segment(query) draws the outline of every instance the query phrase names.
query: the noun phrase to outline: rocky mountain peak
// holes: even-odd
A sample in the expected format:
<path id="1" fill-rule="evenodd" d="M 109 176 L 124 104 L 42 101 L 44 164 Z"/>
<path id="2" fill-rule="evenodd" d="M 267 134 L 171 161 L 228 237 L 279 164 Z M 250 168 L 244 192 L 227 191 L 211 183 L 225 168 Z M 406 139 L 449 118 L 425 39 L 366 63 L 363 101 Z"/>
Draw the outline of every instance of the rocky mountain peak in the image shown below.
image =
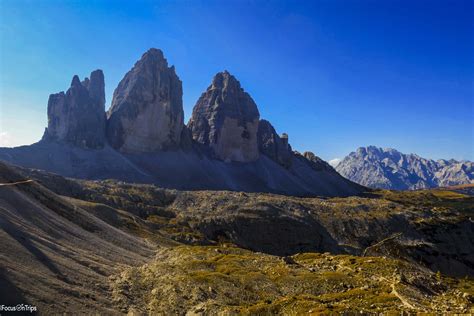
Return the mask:
<path id="1" fill-rule="evenodd" d="M 62 92 L 50 95 L 48 103 L 48 126 L 43 137 L 43 140 L 64 142 L 86 148 L 103 148 L 105 141 L 105 101 L 104 80 L 102 70 L 97 70 L 90 74 L 94 79 L 92 83 L 86 78 L 82 84 L 77 74 L 73 76 L 70 87 L 66 93 Z"/>
<path id="2" fill-rule="evenodd" d="M 257 160 L 259 156 L 257 134 L 259 119 L 260 115 L 257 106 L 248 93 L 244 91 L 238 80 L 227 71 L 223 71 L 215 75 L 211 84 L 201 96 L 194 107 L 192 116 L 188 125 L 194 140 L 211 148 L 217 158 L 226 161 L 236 161 L 245 162 Z"/>
<path id="3" fill-rule="evenodd" d="M 143 54 L 141 58 L 141 61 L 149 59 L 166 60 L 164 56 L 164 54 L 161 49 L 153 48 L 151 48 Z"/>
<path id="4" fill-rule="evenodd" d="M 143 54 L 139 60 L 137 61 L 132 69 L 141 70 L 148 69 L 150 70 L 158 68 L 163 69 L 168 69 L 174 71 L 174 66 L 168 66 L 168 62 L 163 53 L 160 49 L 152 48 Z"/>
<path id="5" fill-rule="evenodd" d="M 79 75 L 74 75 L 71 82 L 71 87 L 76 87 L 74 86 L 80 87 L 82 86 L 81 82 L 78 76 Z"/>
<path id="6" fill-rule="evenodd" d="M 465 162 L 466 168 L 462 168 L 463 163 L 455 160 L 435 160 L 423 158 L 415 154 L 404 154 L 395 149 L 391 148 L 384 149 L 373 146 L 359 148 L 347 156 L 337 165 L 336 169 L 340 174 L 353 181 L 366 186 L 377 188 L 406 190 L 407 189 L 419 189 L 450 185 L 474 183 L 473 162 Z"/>
<path id="7" fill-rule="evenodd" d="M 240 82 L 232 75 L 226 70 L 222 71 L 224 72 L 220 72 L 215 75 L 212 81 L 212 87 L 216 89 L 228 89 L 243 90 L 241 87 Z"/>
<path id="8" fill-rule="evenodd" d="M 111 108 L 108 113 L 107 136 L 110 144 L 117 149 L 124 152 L 152 152 L 172 148 L 179 146 L 184 125 L 184 116 L 182 100 L 182 84 L 175 71 L 174 67 L 170 67 L 161 50 L 153 48 L 146 52 L 127 74 L 123 78 L 114 92 Z"/>

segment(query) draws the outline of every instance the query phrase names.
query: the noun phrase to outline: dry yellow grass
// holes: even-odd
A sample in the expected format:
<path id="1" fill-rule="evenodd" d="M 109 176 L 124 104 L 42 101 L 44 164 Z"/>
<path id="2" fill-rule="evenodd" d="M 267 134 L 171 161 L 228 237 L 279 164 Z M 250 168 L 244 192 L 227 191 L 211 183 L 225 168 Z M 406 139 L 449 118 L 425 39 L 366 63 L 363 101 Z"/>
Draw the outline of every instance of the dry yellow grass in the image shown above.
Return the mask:
<path id="1" fill-rule="evenodd" d="M 380 257 L 362 257 L 313 253 L 298 254 L 285 259 L 232 247 L 179 246 L 160 250 L 155 260 L 139 268 L 131 268 L 111 279 L 115 302 L 121 306 L 123 311 L 135 310 L 152 314 L 159 313 L 180 313 L 191 312 L 209 314 L 275 314 L 296 315 L 324 312 L 338 312 L 397 313 L 401 311 L 437 313 L 442 311 L 463 312 L 474 312 L 471 300 L 474 279 L 457 280 L 429 272 L 406 262 Z"/>

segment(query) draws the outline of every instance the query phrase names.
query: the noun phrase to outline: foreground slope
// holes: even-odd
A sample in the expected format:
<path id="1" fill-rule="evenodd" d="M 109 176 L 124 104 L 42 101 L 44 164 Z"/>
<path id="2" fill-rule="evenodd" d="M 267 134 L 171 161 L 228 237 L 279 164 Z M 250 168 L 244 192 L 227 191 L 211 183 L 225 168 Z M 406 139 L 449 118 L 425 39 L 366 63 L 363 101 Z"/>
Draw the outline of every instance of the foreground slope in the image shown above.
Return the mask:
<path id="1" fill-rule="evenodd" d="M 288 197 L 280 195 L 222 191 L 179 191 L 162 189 L 151 185 L 130 184 L 113 181 L 75 181 L 38 171 L 25 170 L 29 177 L 33 177 L 58 194 L 131 212 L 143 220 L 155 224 L 154 228 L 172 239 L 182 242 L 204 244 L 226 241 L 248 249 L 281 256 L 310 251 L 340 253 L 385 255 L 421 263 L 432 270 L 456 276 L 474 275 L 474 270 L 474 197 L 453 191 L 433 190 L 408 192 L 372 191 L 364 197 L 334 198 L 329 199 Z M 383 240 L 387 240 L 375 248 Z"/>
<path id="2" fill-rule="evenodd" d="M 159 251 L 154 261 L 139 268 L 129 268 L 112 280 L 113 296 L 115 302 L 125 311 L 154 314 L 180 314 L 184 311 L 196 315 L 293 315 L 329 313 L 378 313 L 423 312 L 456 312 L 461 313 L 474 312 L 471 300 L 474 288 L 473 280 L 457 280 L 439 275 L 409 263 L 383 257 L 364 257 L 311 253 L 305 253 L 283 258 L 253 252 L 233 247 L 215 247 L 183 246 Z"/>
<path id="3" fill-rule="evenodd" d="M 90 313 L 91 309 L 102 314 L 137 313 L 219 314 L 265 313 L 372 312 L 404 311 L 417 312 L 471 312 L 474 292 L 473 274 L 473 197 L 452 191 L 395 192 L 387 191 L 371 192 L 371 197 L 320 199 L 237 192 L 196 191 L 191 192 L 162 189 L 151 185 L 141 185 L 112 181 L 89 181 L 68 179 L 38 170 L 20 169 L 0 164 L 0 188 L 1 278 L 2 300 L 34 304 L 42 314 L 61 313 Z"/>
<path id="4" fill-rule="evenodd" d="M 342 175 L 348 179 L 362 185 L 375 188 L 403 190 L 422 189 L 443 186 L 448 186 L 474 183 L 474 163 L 467 161 L 445 160 L 436 160 L 426 159 L 413 154 L 404 154 L 394 149 L 384 149 L 373 146 L 359 148 L 344 158 L 335 168 Z"/>
<path id="5" fill-rule="evenodd" d="M 0 187 L 0 254 L 1 258 L 0 269 L 0 298 L 2 304 L 15 305 L 20 303 L 36 305 L 44 315 L 64 311 L 77 313 L 89 313 L 93 311 L 101 313 L 113 313 L 116 309 L 111 303 L 107 280 L 108 276 L 128 265 L 144 263 L 153 252 L 153 248 L 142 240 L 115 228 L 77 207 L 35 182 L 21 182 L 24 178 L 4 164 L 0 164 L 0 183 L 20 182 L 14 185 L 4 185 Z"/>

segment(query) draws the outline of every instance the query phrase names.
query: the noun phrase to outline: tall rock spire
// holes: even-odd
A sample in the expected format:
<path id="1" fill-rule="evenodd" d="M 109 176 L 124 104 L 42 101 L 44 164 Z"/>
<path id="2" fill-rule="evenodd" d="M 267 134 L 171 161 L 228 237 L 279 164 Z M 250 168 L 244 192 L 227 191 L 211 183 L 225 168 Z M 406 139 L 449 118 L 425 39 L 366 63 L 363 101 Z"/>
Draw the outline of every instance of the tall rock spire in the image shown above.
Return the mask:
<path id="1" fill-rule="evenodd" d="M 94 70 L 90 75 L 90 79 L 88 83 L 88 87 L 89 93 L 91 97 L 97 100 L 102 104 L 105 105 L 105 84 L 103 72 L 100 70 Z"/>
<path id="2" fill-rule="evenodd" d="M 111 107 L 107 114 L 108 118 L 107 127 L 107 137 L 110 144 L 117 149 L 124 152 L 152 152 L 172 148 L 179 146 L 181 135 L 184 125 L 184 115 L 182 101 L 182 84 L 175 72 L 174 65 L 170 68 L 160 49 L 149 49 L 120 82 L 114 93 Z"/>
<path id="3" fill-rule="evenodd" d="M 42 139 L 46 140 L 64 142 L 86 148 L 102 148 L 105 143 L 105 104 L 104 77 L 101 70 L 97 70 L 91 73 L 91 81 L 87 77 L 82 83 L 77 75 L 73 76 L 70 88 L 64 93 L 51 94 L 48 101 L 48 126 Z"/>
<path id="4" fill-rule="evenodd" d="M 211 147 L 216 157 L 225 161 L 232 161 L 247 162 L 256 160 L 259 156 L 257 137 L 258 124 L 260 115 L 257 107 L 251 96 L 241 88 L 239 81 L 226 70 L 215 75 L 211 84 L 198 100 L 193 110 L 192 116 L 188 125 L 194 140 L 200 143 Z"/>

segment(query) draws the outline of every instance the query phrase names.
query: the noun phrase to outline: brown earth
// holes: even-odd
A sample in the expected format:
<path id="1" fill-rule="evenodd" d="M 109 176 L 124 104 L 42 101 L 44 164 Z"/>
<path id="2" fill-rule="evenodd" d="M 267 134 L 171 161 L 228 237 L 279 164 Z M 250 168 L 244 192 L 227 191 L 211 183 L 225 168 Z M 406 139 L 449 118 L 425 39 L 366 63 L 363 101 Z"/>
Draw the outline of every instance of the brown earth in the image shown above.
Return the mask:
<path id="1" fill-rule="evenodd" d="M 1 304 L 29 303 L 38 306 L 40 314 L 87 313 L 115 314 L 119 313 L 238 314 L 289 314 L 350 311 L 355 312 L 384 312 L 405 310 L 412 312 L 472 312 L 474 252 L 473 227 L 474 197 L 446 189 L 407 192 L 373 191 L 359 197 L 325 199 L 321 198 L 300 198 L 277 195 L 220 191 L 180 191 L 160 189 L 151 185 L 136 185 L 113 181 L 78 181 L 39 171 L 15 168 L 0 163 L 0 183 L 11 184 L 0 187 L 0 257 Z"/>

